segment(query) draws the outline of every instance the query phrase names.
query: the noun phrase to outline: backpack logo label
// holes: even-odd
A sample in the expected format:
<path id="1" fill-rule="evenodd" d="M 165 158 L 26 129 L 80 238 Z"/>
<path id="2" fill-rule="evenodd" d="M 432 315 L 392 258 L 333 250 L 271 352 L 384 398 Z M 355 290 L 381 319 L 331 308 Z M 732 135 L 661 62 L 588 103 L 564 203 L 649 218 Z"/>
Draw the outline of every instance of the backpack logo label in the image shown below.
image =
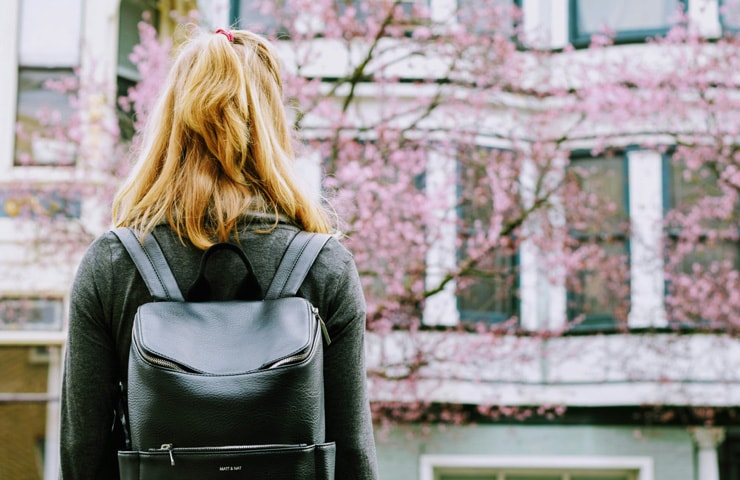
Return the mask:
<path id="1" fill-rule="evenodd" d="M 238 466 L 221 466 L 219 467 L 219 471 L 223 472 L 228 471 L 238 471 L 242 470 L 242 466 L 240 465 L 236 465 Z"/>

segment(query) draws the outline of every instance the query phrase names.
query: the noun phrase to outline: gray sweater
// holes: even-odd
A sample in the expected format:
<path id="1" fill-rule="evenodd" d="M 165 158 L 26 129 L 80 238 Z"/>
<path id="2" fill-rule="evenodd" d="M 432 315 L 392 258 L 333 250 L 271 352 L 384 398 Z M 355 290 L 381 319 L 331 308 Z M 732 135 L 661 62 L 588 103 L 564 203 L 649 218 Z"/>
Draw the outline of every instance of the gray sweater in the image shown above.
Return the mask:
<path id="1" fill-rule="evenodd" d="M 79 267 L 71 292 L 69 318 L 69 331 L 62 394 L 61 433 L 61 469 L 64 480 L 118 479 L 116 450 L 123 449 L 122 438 L 114 413 L 119 398 L 119 382 L 126 379 L 133 318 L 138 306 L 152 299 L 128 254 L 117 238 L 110 232 L 98 238 L 88 249 Z M 324 351 L 324 366 L 326 409 L 326 439 L 337 443 L 336 480 L 377 479 L 377 472 L 374 442 L 365 380 L 363 340 L 366 312 L 364 298 L 355 264 L 351 255 L 338 241 L 331 239 L 324 248 L 299 291 L 300 295 L 317 307 L 328 328 L 331 344 Z M 298 229 L 288 223 L 281 223 L 270 233 L 256 233 L 256 229 L 270 226 L 253 219 L 251 224 L 245 222 L 239 241 L 248 257 L 263 291 L 269 285 L 284 250 Z M 184 246 L 168 226 L 160 226 L 154 231 L 181 290 L 185 293 L 196 276 L 202 252 L 188 243 Z M 223 259 L 224 265 L 217 265 L 219 288 L 228 294 L 245 272 L 240 263 Z"/>

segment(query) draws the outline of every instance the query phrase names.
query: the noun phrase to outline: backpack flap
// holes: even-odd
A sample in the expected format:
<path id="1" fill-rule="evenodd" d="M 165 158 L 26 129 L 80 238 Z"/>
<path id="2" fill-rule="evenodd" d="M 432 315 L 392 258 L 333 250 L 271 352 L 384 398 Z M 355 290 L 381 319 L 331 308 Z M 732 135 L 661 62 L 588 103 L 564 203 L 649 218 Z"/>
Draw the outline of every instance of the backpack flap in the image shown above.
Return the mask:
<path id="1" fill-rule="evenodd" d="M 133 343 L 145 359 L 162 367 L 185 372 L 220 375 L 235 375 L 272 367 L 279 363 L 284 365 L 289 359 L 300 360 L 301 355 L 310 350 L 318 324 L 313 307 L 304 298 L 294 297 L 270 301 L 195 302 L 158 302 L 141 305 L 134 326 Z"/>
<path id="2" fill-rule="evenodd" d="M 310 304 L 302 298 L 285 298 L 273 301 L 253 302 L 205 302 L 201 303 L 159 302 L 142 305 L 135 322 L 128 368 L 128 393 L 129 421 L 133 450 L 147 450 L 167 443 L 179 447 L 270 444 L 321 443 L 325 440 L 323 374 L 323 346 L 321 330 Z"/>

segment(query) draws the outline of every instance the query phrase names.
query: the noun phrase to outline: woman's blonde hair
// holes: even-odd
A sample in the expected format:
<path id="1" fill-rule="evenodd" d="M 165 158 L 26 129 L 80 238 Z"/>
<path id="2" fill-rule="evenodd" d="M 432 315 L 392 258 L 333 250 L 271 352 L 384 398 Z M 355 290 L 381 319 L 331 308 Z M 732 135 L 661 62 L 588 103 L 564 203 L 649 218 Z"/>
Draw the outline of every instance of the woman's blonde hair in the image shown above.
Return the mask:
<path id="1" fill-rule="evenodd" d="M 199 33 L 181 47 L 145 128 L 137 163 L 113 201 L 113 218 L 116 226 L 134 227 L 145 235 L 158 224 L 167 222 L 180 237 L 189 239 L 198 248 L 204 249 L 237 233 L 239 219 L 249 212 L 257 211 L 274 215 L 276 224 L 281 213 L 307 231 L 330 232 L 329 217 L 318 200 L 310 197 L 299 187 L 293 169 L 292 135 L 283 103 L 279 61 L 273 47 L 263 37 L 247 31 L 232 31 L 233 40 L 226 34 Z"/>

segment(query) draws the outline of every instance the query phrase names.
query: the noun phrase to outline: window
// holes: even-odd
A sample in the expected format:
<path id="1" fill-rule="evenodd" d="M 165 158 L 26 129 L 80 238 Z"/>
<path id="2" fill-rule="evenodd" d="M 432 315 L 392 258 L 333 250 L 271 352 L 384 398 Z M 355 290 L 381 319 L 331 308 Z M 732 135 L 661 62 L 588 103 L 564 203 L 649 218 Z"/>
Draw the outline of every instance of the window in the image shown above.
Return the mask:
<path id="1" fill-rule="evenodd" d="M 0 299 L 0 330 L 11 331 L 25 330 L 30 331 L 62 331 L 62 301 L 54 299 L 4 298 L 6 299 Z"/>
<path id="2" fill-rule="evenodd" d="M 671 162 L 668 166 L 667 205 L 668 210 L 686 213 L 695 208 L 701 208 L 698 203 L 705 199 L 718 198 L 721 194 L 716 174 L 710 168 L 703 168 L 693 172 L 687 172 L 680 163 Z M 684 273 L 691 273 L 694 263 L 706 268 L 714 262 L 729 261 L 735 269 L 740 268 L 740 247 L 736 239 L 728 238 L 721 234 L 711 239 L 706 234 L 700 237 L 700 243 L 696 245 L 693 251 L 682 257 L 679 263 L 679 270 Z M 739 220 L 737 208 L 732 218 L 716 218 L 711 214 L 700 221 L 708 231 L 732 231 Z M 678 227 L 669 222 L 669 236 L 675 240 L 680 232 Z"/>
<path id="3" fill-rule="evenodd" d="M 291 0 L 231 0 L 231 20 L 241 28 L 247 28 L 267 34 L 273 34 L 279 37 L 288 35 L 291 29 L 285 22 L 295 20 L 301 13 L 294 10 Z M 387 15 L 390 7 L 394 4 L 394 0 L 372 0 L 360 2 L 359 0 L 335 0 L 335 14 L 342 17 L 350 6 L 354 8 L 351 18 L 356 22 L 361 23 L 367 18 Z M 401 0 L 398 6 L 399 10 L 395 24 L 403 26 L 417 24 L 424 18 L 428 18 L 428 14 L 429 0 Z M 311 25 L 313 29 L 321 19 L 307 19 L 306 25 Z M 314 29 L 320 32 L 322 28 Z"/>
<path id="4" fill-rule="evenodd" d="M 540 456 L 536 455 L 516 456 L 470 455 L 421 455 L 421 480 L 640 480 L 652 477 L 651 473 L 654 469 L 652 459 L 648 457 L 592 456 Z"/>
<path id="5" fill-rule="evenodd" d="M 737 227 L 740 223 L 740 210 L 736 203 L 734 209 L 718 208 L 724 197 L 717 174 L 709 161 L 697 170 L 688 170 L 680 160 L 674 158 L 665 162 L 665 204 L 667 219 L 667 279 L 668 301 L 674 322 L 691 326 L 718 326 L 734 324 L 735 319 L 727 317 L 719 311 L 704 308 L 690 286 L 700 284 L 711 290 L 711 295 L 733 295 L 731 279 L 740 268 L 740 244 Z M 691 230 L 687 238 L 683 233 L 684 226 L 680 220 L 681 216 L 690 218 Z"/>
<path id="6" fill-rule="evenodd" d="M 491 221 L 494 216 L 494 189 L 490 176 L 495 175 L 490 168 L 498 159 L 509 159 L 513 163 L 510 152 L 482 149 L 473 153 L 471 161 L 459 166 L 460 188 L 459 194 L 460 202 L 458 211 L 460 220 L 459 234 L 460 238 L 459 261 L 463 266 L 472 261 L 458 282 L 457 302 L 461 321 L 473 322 L 500 323 L 517 315 L 518 307 L 517 287 L 518 275 L 517 253 L 514 238 L 508 235 L 491 246 L 487 245 L 492 239 L 488 233 L 491 228 Z"/>
<path id="7" fill-rule="evenodd" d="M 727 429 L 726 437 L 718 449 L 718 456 L 720 471 L 720 480 L 736 480 L 740 479 L 740 431 L 735 427 L 731 427 Z"/>
<path id="8" fill-rule="evenodd" d="M 336 0 L 337 10 L 338 15 L 343 16 L 349 7 L 354 7 L 353 16 L 354 20 L 362 22 L 369 17 L 373 17 L 377 19 L 384 19 L 390 12 L 390 8 L 394 6 L 395 0 Z M 429 17 L 429 0 L 400 0 L 394 13 L 393 24 L 403 26 L 412 26 L 424 23 Z"/>
<path id="9" fill-rule="evenodd" d="M 457 13 L 457 19 L 463 25 L 468 26 L 474 33 L 486 34 L 501 33 L 509 37 L 513 36 L 514 32 L 514 28 L 517 21 L 517 8 L 520 4 L 522 0 L 492 0 L 485 2 L 478 0 L 458 0 Z"/>
<path id="10" fill-rule="evenodd" d="M 116 99 L 128 96 L 130 89 L 134 88 L 141 79 L 137 66 L 131 61 L 130 57 L 135 47 L 141 40 L 138 26 L 146 17 L 152 25 L 159 25 L 159 11 L 148 4 L 139 0 L 122 0 L 120 5 L 118 30 L 117 75 L 117 92 Z M 116 101 L 118 122 L 122 139 L 131 141 L 135 132 L 135 113 L 132 108 L 125 109 Z"/>
<path id="11" fill-rule="evenodd" d="M 264 33 L 274 33 L 278 34 L 287 32 L 286 28 L 279 28 L 278 18 L 285 14 L 280 12 L 286 8 L 287 0 L 277 0 L 267 2 L 263 0 L 232 0 L 231 5 L 231 17 L 239 28 L 245 28 Z"/>
<path id="12" fill-rule="evenodd" d="M 559 472 L 536 470 L 522 471 L 518 472 L 514 470 L 494 470 L 484 474 L 458 474 L 440 475 L 437 480 L 632 480 L 636 477 L 630 473 L 621 473 L 598 471 L 584 472 L 580 473 L 576 472 Z"/>
<path id="13" fill-rule="evenodd" d="M 75 150 L 73 144 L 56 128 L 64 125 L 74 112 L 66 93 L 49 89 L 47 85 L 48 81 L 60 81 L 65 84 L 74 84 L 74 68 L 79 65 L 82 6 L 81 0 L 50 1 L 46 0 L 26 0 L 20 3 L 20 23 L 19 52 L 17 120 L 14 165 L 72 165 L 75 161 Z M 59 29 L 58 25 L 64 25 L 64 29 Z"/>
<path id="14" fill-rule="evenodd" d="M 740 0 L 720 0 L 720 20 L 722 25 L 723 31 L 733 33 L 740 31 Z"/>
<path id="15" fill-rule="evenodd" d="M 56 185 L 52 188 L 14 186 L 0 187 L 0 218 L 80 218 L 82 207 L 81 191 L 72 188 L 68 190 Z"/>
<path id="16" fill-rule="evenodd" d="M 578 157 L 571 159 L 568 175 L 576 189 L 573 197 L 565 199 L 568 203 L 566 216 L 574 242 L 574 250 L 586 251 L 584 268 L 571 273 L 568 282 L 568 315 L 571 320 L 578 320 L 577 329 L 597 329 L 612 328 L 618 323 L 626 321 L 629 301 L 629 247 L 627 225 L 629 220 L 627 178 L 627 163 L 625 158 L 620 156 L 602 156 L 598 157 Z"/>
<path id="17" fill-rule="evenodd" d="M 419 16 L 420 10 L 428 8 L 429 4 L 429 0 L 400 0 L 398 7 L 400 7 L 400 23 L 415 23 L 415 17 Z M 376 15 L 379 13 L 385 14 L 394 3 L 394 0 L 379 0 L 374 3 L 370 2 L 371 7 L 366 13 L 358 12 L 361 16 L 370 15 Z M 349 3 L 359 5 L 361 2 L 357 0 L 338 0 L 340 7 Z"/>
<path id="18" fill-rule="evenodd" d="M 570 0 L 570 22 L 571 42 L 577 46 L 585 46 L 589 44 L 592 35 L 607 32 L 613 35 L 616 42 L 640 42 L 649 37 L 665 33 L 670 27 L 671 18 L 683 7 L 681 0 Z"/>

